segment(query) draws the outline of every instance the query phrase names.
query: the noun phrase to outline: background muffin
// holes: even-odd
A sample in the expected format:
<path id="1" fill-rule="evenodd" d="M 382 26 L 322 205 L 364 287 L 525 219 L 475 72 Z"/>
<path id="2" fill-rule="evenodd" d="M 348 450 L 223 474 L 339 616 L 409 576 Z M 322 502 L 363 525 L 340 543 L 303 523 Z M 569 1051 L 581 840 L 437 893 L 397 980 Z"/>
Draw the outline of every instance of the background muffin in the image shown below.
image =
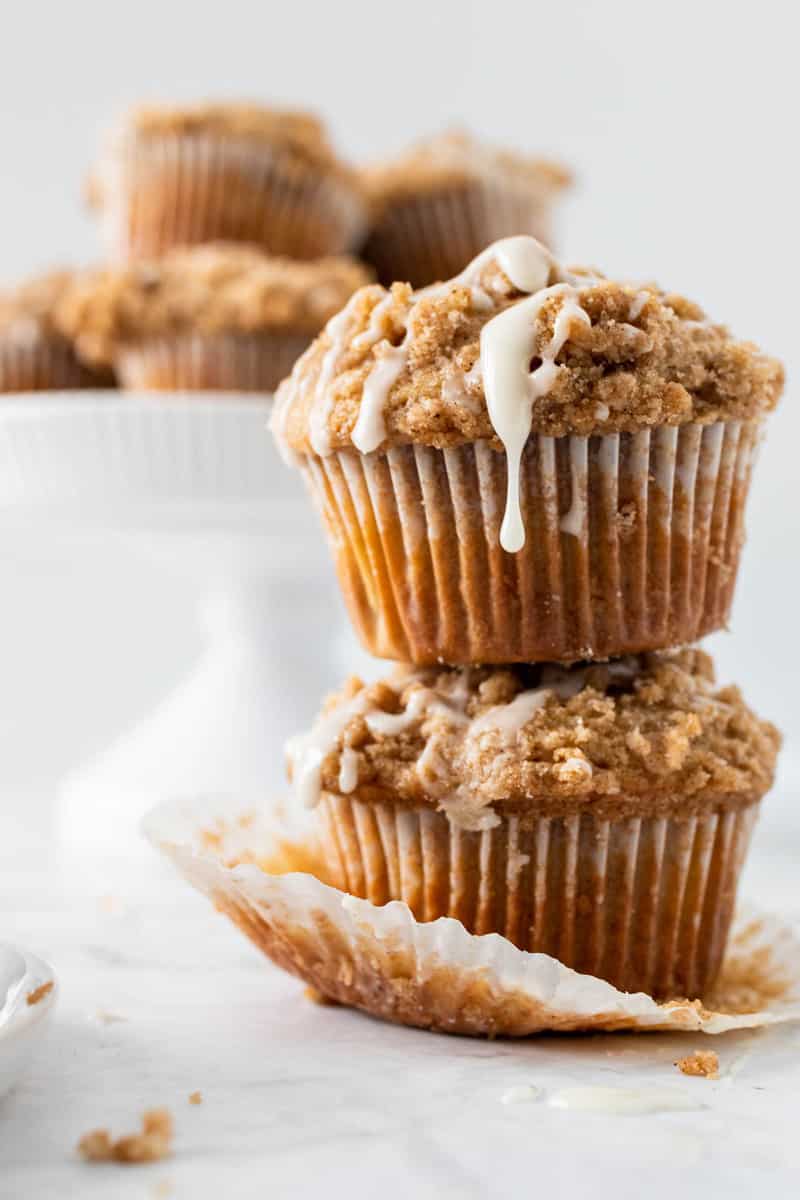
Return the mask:
<path id="1" fill-rule="evenodd" d="M 234 103 L 170 107 L 140 107 L 129 113 L 115 132 L 89 182 L 89 201 L 99 210 L 109 253 L 115 259 L 146 258 L 160 255 L 175 246 L 224 240 L 258 244 L 271 253 L 308 260 L 348 250 L 361 238 L 365 208 L 355 174 L 336 158 L 321 121 L 312 114 Z"/>
<path id="2" fill-rule="evenodd" d="M 698 649 L 626 658 L 613 664 L 564 668 L 519 666 L 415 671 L 407 667 L 371 687 L 353 679 L 341 695 L 332 699 L 311 732 L 290 742 L 289 757 L 295 787 L 308 805 L 319 803 L 329 869 L 336 886 L 377 904 L 401 898 L 421 921 L 454 916 L 472 933 L 500 933 L 525 950 L 545 952 L 580 971 L 601 976 L 624 990 L 642 990 L 660 996 L 698 996 L 712 982 L 724 950 L 738 877 L 761 798 L 771 784 L 780 735 L 748 709 L 736 687 L 714 691 L 712 661 Z"/>
<path id="3" fill-rule="evenodd" d="M 392 162 L 364 170 L 362 178 L 370 209 L 370 231 L 362 254 L 373 266 L 381 283 L 406 280 L 416 287 L 450 277 L 460 270 L 487 244 L 505 236 L 526 233 L 551 243 L 552 206 L 570 181 L 570 173 L 556 163 L 499 149 L 482 143 L 463 131 L 451 131 L 421 141 Z"/>
<path id="4" fill-rule="evenodd" d="M 113 378 L 107 369 L 93 370 L 78 359 L 71 340 L 65 334 L 57 319 L 57 310 L 65 292 L 75 285 L 76 277 L 71 271 L 52 272 L 0 293 L 0 393 L 114 386 Z"/>
<path id="5" fill-rule="evenodd" d="M 196 389 L 270 392 L 290 369 L 294 361 L 325 322 L 367 278 L 366 271 L 352 259 L 333 258 L 307 263 L 267 256 L 255 248 L 218 244 L 171 251 L 160 260 L 96 273 L 69 290 L 60 306 L 60 319 L 87 361 L 113 364 L 123 387 L 153 390 Z"/>
<path id="6" fill-rule="evenodd" d="M 735 584 L 752 456 L 762 418 L 776 403 L 784 381 L 781 366 L 707 319 L 698 306 L 678 296 L 560 268 L 533 238 L 510 238 L 492 246 L 456 279 L 416 294 L 405 284 L 359 291 L 297 364 L 278 394 L 272 429 L 303 467 L 323 513 L 351 617 L 366 647 L 375 655 L 426 664 L 574 660 L 607 657 L 691 642 L 726 623 Z"/>

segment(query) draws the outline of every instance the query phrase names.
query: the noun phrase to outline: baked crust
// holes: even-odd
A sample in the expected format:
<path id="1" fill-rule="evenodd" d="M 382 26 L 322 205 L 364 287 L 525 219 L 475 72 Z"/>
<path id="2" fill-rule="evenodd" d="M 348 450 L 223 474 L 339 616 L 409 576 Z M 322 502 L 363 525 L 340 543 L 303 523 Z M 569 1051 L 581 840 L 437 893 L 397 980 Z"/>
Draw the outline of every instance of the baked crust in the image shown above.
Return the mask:
<path id="1" fill-rule="evenodd" d="M 328 450 L 351 448 L 367 382 L 374 369 L 403 346 L 403 363 L 387 390 L 381 412 L 386 435 L 378 448 L 410 443 L 440 448 L 486 440 L 497 450 L 502 447 L 490 419 L 479 367 L 481 330 L 494 317 L 523 299 L 495 261 L 489 261 L 478 274 L 475 287 L 453 282 L 414 293 L 408 284 L 396 283 L 388 290 L 373 284 L 354 295 L 334 334 L 326 329 L 299 360 L 279 394 L 272 425 L 278 438 L 296 453 L 313 454 L 310 421 L 321 390 L 325 396 Z M 697 304 L 651 285 L 643 287 L 612 281 L 576 267 L 576 299 L 589 321 L 567 316 L 567 337 L 555 358 L 556 372 L 550 389 L 533 404 L 531 432 L 554 436 L 636 431 L 656 425 L 757 418 L 775 407 L 783 389 L 783 366 L 750 343 L 735 340 L 724 326 L 710 322 Z M 535 319 L 540 343 L 551 340 L 565 300 L 562 294 L 548 296 Z"/>
<path id="2" fill-rule="evenodd" d="M 338 711 L 346 716 L 333 739 L 316 732 L 289 745 L 290 769 L 299 778 L 309 746 L 321 754 L 320 785 L 324 791 L 365 801 L 440 808 L 457 824 L 478 829 L 492 811 L 540 816 L 578 812 L 588 805 L 596 815 L 654 815 L 750 805 L 770 787 L 781 736 L 772 724 L 761 720 L 748 708 L 736 686 L 715 690 L 712 660 L 702 650 L 689 649 L 634 656 L 611 663 L 562 668 L 526 666 L 411 670 L 403 667 L 385 680 L 368 686 L 355 677 L 326 705 L 321 722 Z"/>
<path id="3" fill-rule="evenodd" d="M 334 257 L 308 262 L 269 256 L 253 247 L 221 243 L 175 249 L 156 261 L 100 271 L 81 279 L 66 291 L 57 310 L 60 326 L 75 342 L 81 355 L 92 362 L 111 362 L 118 348 L 154 336 L 191 332 L 212 334 L 225 332 L 248 333 L 269 330 L 314 335 L 368 278 L 367 270 L 352 258 Z"/>

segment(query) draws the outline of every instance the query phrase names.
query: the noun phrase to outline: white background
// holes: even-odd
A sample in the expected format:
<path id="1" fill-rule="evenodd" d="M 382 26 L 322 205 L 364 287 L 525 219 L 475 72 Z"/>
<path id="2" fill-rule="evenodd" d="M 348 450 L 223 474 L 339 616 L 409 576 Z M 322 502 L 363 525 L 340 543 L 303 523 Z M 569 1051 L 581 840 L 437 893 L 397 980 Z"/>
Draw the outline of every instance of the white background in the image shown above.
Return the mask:
<path id="1" fill-rule="evenodd" d="M 800 714 L 795 699 L 797 669 L 798 417 L 791 380 L 797 356 L 797 8 L 787 1 L 640 3 L 404 0 L 400 3 L 225 3 L 47 4 L 29 0 L 5 15 L 0 80 L 0 279 L 12 279 L 38 267 L 97 259 L 99 242 L 82 204 L 81 185 L 101 131 L 117 111 L 137 99 L 241 97 L 314 107 L 327 115 L 341 150 L 359 159 L 390 153 L 418 135 L 458 121 L 501 143 L 553 154 L 576 168 L 577 185 L 559 224 L 566 259 L 592 262 L 612 274 L 658 280 L 699 300 L 711 314 L 787 361 L 790 386 L 759 461 L 732 634 L 714 639 L 723 677 L 739 681 L 754 705 L 792 734 L 783 766 L 790 771 L 800 743 Z M 198 649 L 189 585 L 182 593 L 110 549 L 89 576 L 90 557 L 65 545 L 56 559 L 51 548 L 3 541 L 0 560 L 0 787 L 4 793 L 47 794 L 61 775 L 147 706 Z"/>

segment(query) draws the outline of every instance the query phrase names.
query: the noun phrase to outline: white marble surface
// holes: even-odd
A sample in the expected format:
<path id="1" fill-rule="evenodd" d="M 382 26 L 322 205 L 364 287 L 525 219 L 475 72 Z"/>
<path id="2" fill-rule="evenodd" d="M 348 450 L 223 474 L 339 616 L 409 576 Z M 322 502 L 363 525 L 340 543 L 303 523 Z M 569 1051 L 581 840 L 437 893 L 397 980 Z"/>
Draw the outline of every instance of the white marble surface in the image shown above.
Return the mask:
<path id="1" fill-rule="evenodd" d="M 800 1027 L 707 1039 L 661 1036 L 560 1037 L 517 1042 L 476 1042 L 386 1026 L 346 1010 L 318 1007 L 304 998 L 301 986 L 268 963 L 223 919 L 147 851 L 137 859 L 65 858 L 53 843 L 50 820 L 27 801 L 7 805 L 5 834 L 0 845 L 0 903 L 4 935 L 47 958 L 59 974 L 61 993 L 55 1018 L 24 1082 L 0 1106 L 0 1198 L 80 1198 L 324 1196 L 505 1197 L 553 1186 L 559 1195 L 672 1195 L 678 1185 L 686 1197 L 714 1194 L 749 1195 L 761 1174 L 769 1196 L 796 1196 L 800 1146 L 796 1135 L 800 1081 Z M 105 1123 L 118 1132 L 134 1131 L 145 1107 L 169 1105 L 177 1122 L 174 1157 L 148 1167 L 87 1166 L 73 1152 L 82 1132 Z M 766 906 L 800 914 L 795 875 L 799 843 L 791 799 L 783 798 L 763 822 L 747 874 L 747 892 Z M 625 1117 L 560 1111 L 546 1103 L 552 1090 L 576 1084 L 667 1087 L 697 1102 L 697 1111 Z M 719 1051 L 723 1074 L 718 1082 L 685 1078 L 671 1064 L 700 1043 Z M 544 1089 L 537 1100 L 504 1105 L 503 1093 L 522 1084 Z M 199 1107 L 187 1102 L 194 1089 L 204 1096 Z"/>

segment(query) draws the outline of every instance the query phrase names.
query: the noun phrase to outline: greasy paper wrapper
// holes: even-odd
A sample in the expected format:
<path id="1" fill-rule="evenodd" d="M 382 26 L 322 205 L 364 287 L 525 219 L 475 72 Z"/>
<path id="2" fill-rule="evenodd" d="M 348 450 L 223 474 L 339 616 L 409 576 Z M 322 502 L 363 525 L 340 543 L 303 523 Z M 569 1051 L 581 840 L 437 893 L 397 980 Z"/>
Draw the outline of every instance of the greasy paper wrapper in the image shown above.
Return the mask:
<path id="1" fill-rule="evenodd" d="M 116 366 L 121 386 L 128 390 L 253 392 L 271 393 L 291 370 L 294 363 L 312 339 L 305 335 L 267 330 L 256 333 L 194 334 L 154 337 L 123 347 L 118 354 Z"/>
<path id="2" fill-rule="evenodd" d="M 428 194 L 400 197 L 387 202 L 379 214 L 362 251 L 362 257 L 374 267 L 380 282 L 387 286 L 396 281 L 410 282 L 415 288 L 454 277 L 487 245 L 510 235 L 529 234 L 550 245 L 550 199 L 527 188 L 514 188 L 468 180 Z"/>
<path id="3" fill-rule="evenodd" d="M 242 139 L 176 135 L 167 138 L 128 139 L 114 156 L 106 159 L 91 184 L 92 195 L 102 208 L 103 234 L 110 257 L 121 261 L 159 256 L 175 246 L 227 241 L 255 244 L 276 255 L 308 260 L 348 251 L 359 240 L 364 224 L 363 202 L 352 184 L 337 175 L 299 163 L 277 150 Z"/>
<path id="4" fill-rule="evenodd" d="M 505 817 L 496 827 L 478 832 L 463 830 L 433 809 L 411 809 L 324 793 L 320 807 L 326 873 L 336 887 L 380 905 L 396 899 L 406 903 L 417 920 L 429 922 L 443 916 L 457 918 L 471 934 L 501 933 L 522 950 L 546 953 L 578 971 L 599 976 L 623 990 L 642 990 L 659 997 L 702 995 L 719 972 L 733 914 L 737 883 L 758 810 L 757 802 L 736 810 L 703 812 L 688 816 L 639 816 L 600 818 L 591 812 L 565 816 Z"/>
<path id="5" fill-rule="evenodd" d="M 69 343 L 60 338 L 38 337 L 31 338 L 0 338 L 0 393 L 87 389 L 114 386 L 111 372 L 92 371 L 80 362 Z"/>
<path id="6" fill-rule="evenodd" d="M 341 585 L 355 629 L 371 655 L 423 665 L 558 661 L 604 658 L 690 643 L 727 624 L 744 533 L 743 517 L 759 423 L 730 421 L 587 437 L 530 436 L 523 455 L 520 489 L 526 540 L 520 553 L 506 553 L 499 542 L 505 504 L 506 456 L 482 442 L 446 449 L 404 445 L 364 456 L 349 448 L 326 457 L 304 456 L 302 465 L 328 532 Z"/>
<path id="7" fill-rule="evenodd" d="M 286 844 L 275 821 L 216 801 L 171 802 L 156 809 L 145 821 L 144 833 L 194 886 L 206 894 L 275 963 L 334 1000 L 394 1022 L 453 1033 L 520 1036 L 551 1030 L 668 1030 L 719 1033 L 800 1018 L 800 946 L 789 929 L 768 918 L 744 917 L 736 922 L 721 975 L 712 996 L 659 1003 L 644 993 L 624 993 L 596 977 L 575 972 L 547 954 L 523 952 L 499 934 L 471 935 L 458 920 L 443 918 L 426 924 L 416 921 L 407 905 L 398 901 L 379 907 L 324 883 L 307 868 L 292 870 L 298 856 Z"/>

